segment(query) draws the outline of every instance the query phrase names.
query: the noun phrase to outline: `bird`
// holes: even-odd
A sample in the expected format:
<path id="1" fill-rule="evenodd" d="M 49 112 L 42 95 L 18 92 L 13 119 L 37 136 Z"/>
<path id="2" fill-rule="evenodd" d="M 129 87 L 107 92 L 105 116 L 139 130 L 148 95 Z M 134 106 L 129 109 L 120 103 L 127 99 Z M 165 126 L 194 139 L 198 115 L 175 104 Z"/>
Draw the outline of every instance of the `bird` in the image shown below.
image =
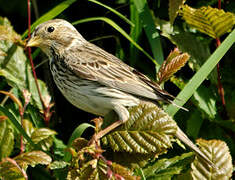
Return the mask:
<path id="1" fill-rule="evenodd" d="M 137 106 L 143 101 L 144 102 L 158 103 L 160 101 L 176 105 L 173 101 L 174 97 L 149 78 L 134 68 L 129 66 L 118 58 L 84 39 L 83 37 L 72 24 L 65 20 L 61 19 L 54 19 L 45 22 L 37 26 L 31 36 L 26 46 L 29 47 L 38 47 L 48 56 L 50 68 L 54 81 L 58 88 L 69 102 L 78 108 L 90 113 L 100 116 L 104 116 L 113 110 L 118 116 L 119 120 L 99 132 L 96 137 L 99 139 L 114 129 L 127 121 L 129 117 L 128 107 Z M 180 129 L 175 135 L 189 146 L 204 159 L 208 163 L 213 166 L 211 161 L 203 154 L 197 146 L 193 144 Z M 179 107 L 185 110 L 185 108 Z"/>

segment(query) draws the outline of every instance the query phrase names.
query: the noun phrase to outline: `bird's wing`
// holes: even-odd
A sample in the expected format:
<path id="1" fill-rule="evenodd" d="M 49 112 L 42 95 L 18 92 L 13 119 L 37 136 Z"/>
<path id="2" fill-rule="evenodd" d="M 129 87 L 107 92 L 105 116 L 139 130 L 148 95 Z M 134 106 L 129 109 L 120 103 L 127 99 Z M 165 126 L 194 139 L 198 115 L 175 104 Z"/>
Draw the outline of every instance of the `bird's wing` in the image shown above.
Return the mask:
<path id="1" fill-rule="evenodd" d="M 99 82 L 101 84 L 138 96 L 154 100 L 160 100 L 168 102 L 171 102 L 173 96 L 161 89 L 161 88 L 158 84 L 153 82 L 147 77 L 141 73 L 122 62 L 121 60 L 111 54 L 110 54 L 98 47 L 90 43 L 89 43 L 81 47 L 74 49 L 67 54 L 66 53 L 66 58 L 69 61 L 66 63 L 73 72 L 80 77 L 86 79 L 93 81 Z"/>

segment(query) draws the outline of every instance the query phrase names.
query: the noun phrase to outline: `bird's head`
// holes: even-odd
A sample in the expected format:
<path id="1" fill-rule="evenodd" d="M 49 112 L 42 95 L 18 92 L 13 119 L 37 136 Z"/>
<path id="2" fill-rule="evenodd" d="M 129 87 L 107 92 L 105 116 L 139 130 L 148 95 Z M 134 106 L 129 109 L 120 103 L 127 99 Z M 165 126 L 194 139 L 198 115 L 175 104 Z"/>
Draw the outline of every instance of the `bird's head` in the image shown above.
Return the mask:
<path id="1" fill-rule="evenodd" d="M 86 41 L 75 28 L 73 25 L 66 21 L 61 19 L 53 19 L 55 20 L 50 20 L 43 23 L 37 26 L 34 31 L 26 46 L 29 47 L 38 47 L 42 49 L 49 57 L 52 49 L 57 50 L 63 50 L 69 47 L 73 44 L 78 45 L 83 43 L 86 42 Z"/>

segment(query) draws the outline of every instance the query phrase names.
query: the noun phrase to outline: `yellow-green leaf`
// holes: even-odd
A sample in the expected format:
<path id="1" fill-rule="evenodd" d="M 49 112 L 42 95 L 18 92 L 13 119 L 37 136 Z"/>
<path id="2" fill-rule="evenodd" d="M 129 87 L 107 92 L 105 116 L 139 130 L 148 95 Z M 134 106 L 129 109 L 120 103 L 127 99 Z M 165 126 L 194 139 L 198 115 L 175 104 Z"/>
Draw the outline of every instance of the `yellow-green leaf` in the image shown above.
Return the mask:
<path id="1" fill-rule="evenodd" d="M 0 121 L 0 160 L 1 162 L 2 158 L 7 157 L 10 155 L 14 147 L 14 131 L 12 126 L 8 121 L 4 120 L 5 121 Z"/>
<path id="2" fill-rule="evenodd" d="M 193 178 L 193 179 L 197 180 L 199 179 L 204 180 L 208 179 L 215 180 L 219 179 L 222 180 L 230 179 L 232 175 L 233 169 L 232 160 L 228 147 L 225 142 L 218 140 L 212 140 L 206 141 L 208 140 L 199 139 L 197 142 L 201 148 L 201 150 L 215 165 L 220 170 L 215 170 L 214 168 L 207 166 L 206 166 L 204 161 L 196 156 L 194 161 L 191 166 L 192 170 L 191 174 Z"/>
<path id="3" fill-rule="evenodd" d="M 218 38 L 224 34 L 231 31 L 235 23 L 235 16 L 234 14 L 229 12 L 225 12 L 216 8 L 213 8 L 209 6 L 207 7 L 202 7 L 199 9 L 195 9 L 190 7 L 186 5 L 185 4 L 180 12 L 180 13 L 185 21 L 190 25 L 195 28 L 199 31 L 208 35 L 212 37 L 213 38 Z"/>
<path id="4" fill-rule="evenodd" d="M 177 126 L 174 120 L 169 116 L 161 109 L 155 105 L 150 103 L 146 104 L 143 103 L 138 106 L 132 107 L 129 110 L 130 114 L 130 118 L 125 124 L 118 128 L 114 131 L 105 136 L 102 140 L 104 144 L 109 146 L 114 150 L 112 151 L 135 153 L 139 153 L 143 154 L 150 153 L 161 154 L 165 152 L 167 148 L 171 147 L 171 141 L 176 131 Z M 108 118 L 106 122 L 110 120 L 108 120 Z"/>
<path id="5" fill-rule="evenodd" d="M 52 158 L 45 153 L 41 151 L 31 151 L 33 152 L 29 152 L 21 154 L 15 157 L 14 160 L 20 168 L 26 170 L 29 165 L 33 167 L 38 164 L 47 165 L 51 162 Z M 4 161 L 4 162 L 0 164 L 0 177 L 2 177 L 4 179 L 10 179 L 8 180 L 15 179 L 20 179 L 23 177 L 22 174 L 16 166 L 11 163 L 7 161 Z"/>

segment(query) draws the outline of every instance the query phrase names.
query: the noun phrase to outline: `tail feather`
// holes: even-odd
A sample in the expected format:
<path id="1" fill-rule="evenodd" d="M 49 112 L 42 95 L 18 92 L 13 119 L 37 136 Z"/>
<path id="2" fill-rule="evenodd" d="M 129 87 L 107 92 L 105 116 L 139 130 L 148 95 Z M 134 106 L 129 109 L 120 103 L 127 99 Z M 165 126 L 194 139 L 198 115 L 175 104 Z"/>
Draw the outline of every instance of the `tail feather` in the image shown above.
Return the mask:
<path id="1" fill-rule="evenodd" d="M 210 160 L 209 159 L 196 145 L 192 142 L 182 130 L 178 127 L 175 135 L 176 137 L 190 148 L 200 157 L 211 167 L 216 170 L 218 174 L 224 173 L 223 169 L 218 169 L 220 168 L 216 167 L 214 163 Z"/>

